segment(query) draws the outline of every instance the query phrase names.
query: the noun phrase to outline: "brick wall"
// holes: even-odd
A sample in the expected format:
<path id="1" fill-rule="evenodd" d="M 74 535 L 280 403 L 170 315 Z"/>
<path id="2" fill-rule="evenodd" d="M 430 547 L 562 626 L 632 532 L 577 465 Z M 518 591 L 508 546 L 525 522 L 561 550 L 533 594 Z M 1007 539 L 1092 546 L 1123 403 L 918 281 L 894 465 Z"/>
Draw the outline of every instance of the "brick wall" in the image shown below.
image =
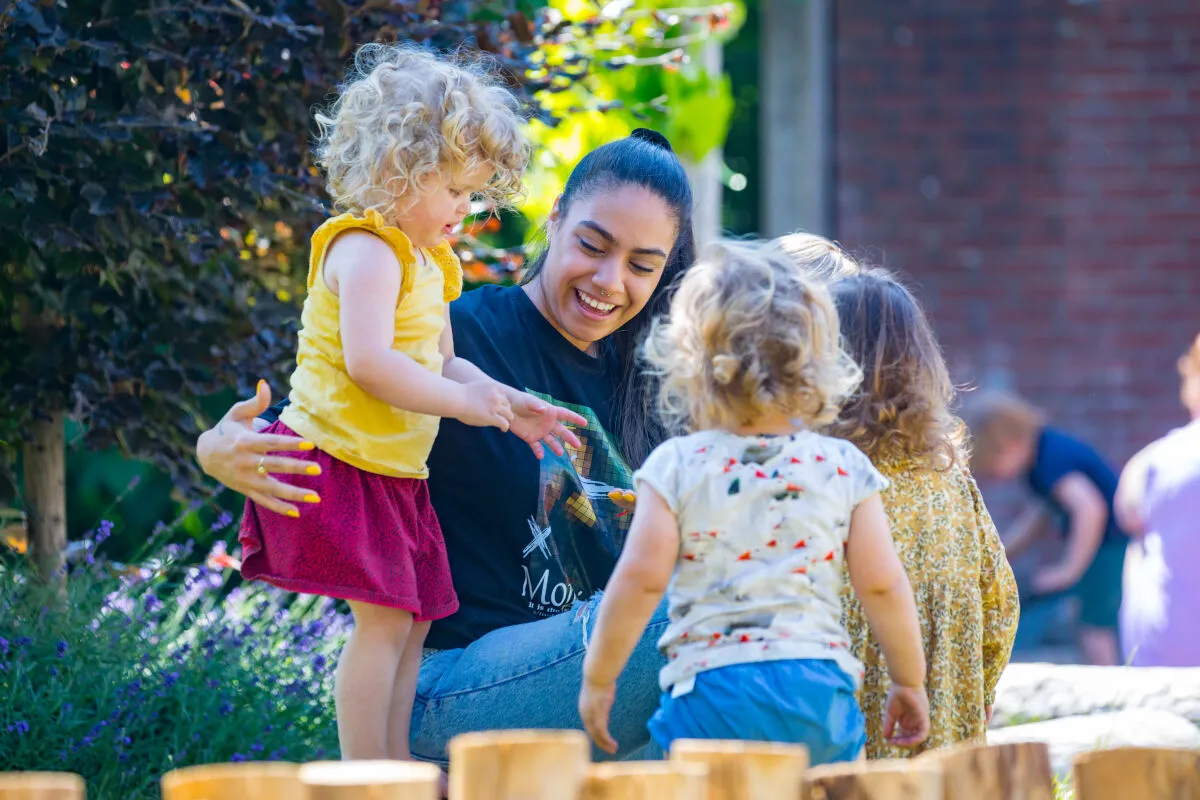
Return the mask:
<path id="1" fill-rule="evenodd" d="M 909 276 L 929 309 L 956 381 L 1014 387 L 1048 410 L 1060 425 L 1089 439 L 1117 464 L 1185 418 L 1178 402 L 1175 359 L 1200 329 L 1200 4 L 1194 0 L 976 0 L 846 0 L 837 3 L 835 61 L 836 231 L 843 244 Z"/>

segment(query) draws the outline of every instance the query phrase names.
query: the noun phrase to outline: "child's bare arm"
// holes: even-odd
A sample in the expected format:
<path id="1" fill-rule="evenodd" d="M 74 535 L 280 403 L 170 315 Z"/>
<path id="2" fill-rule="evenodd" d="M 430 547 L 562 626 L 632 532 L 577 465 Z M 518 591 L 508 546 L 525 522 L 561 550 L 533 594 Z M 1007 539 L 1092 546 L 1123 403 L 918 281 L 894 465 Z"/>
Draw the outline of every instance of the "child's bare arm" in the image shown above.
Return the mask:
<path id="1" fill-rule="evenodd" d="M 582 446 L 578 436 L 565 425 L 572 424 L 586 428 L 587 422 L 585 417 L 568 409 L 548 403 L 530 394 L 494 380 L 470 361 L 455 354 L 450 314 L 448 305 L 445 314 L 445 325 L 439 346 L 444 359 L 443 376 L 461 384 L 494 384 L 504 392 L 513 414 L 510 424 L 510 431 L 528 443 L 537 458 L 542 459 L 545 445 L 558 455 L 564 455 L 563 441 L 576 449 Z"/>
<path id="2" fill-rule="evenodd" d="M 616 680 L 645 630 L 646 626 L 668 587 L 679 553 L 680 539 L 677 521 L 664 499 L 648 484 L 639 492 L 638 505 L 628 538 L 600 605 L 598 616 L 584 664 L 584 677 L 580 700 L 580 712 L 586 728 L 599 747 L 614 753 L 617 746 L 606 729 Z"/>
<path id="3" fill-rule="evenodd" d="M 1120 475 L 1119 482 L 1114 499 L 1114 510 L 1121 528 L 1129 535 L 1140 536 L 1144 531 L 1144 521 L 1141 515 L 1141 506 L 1147 483 L 1149 464 L 1148 454 L 1154 444 L 1151 444 L 1141 450 L 1129 460 Z"/>
<path id="4" fill-rule="evenodd" d="M 340 237 L 326 259 L 324 277 L 330 289 L 338 293 L 340 308 L 339 324 L 346 367 L 352 380 L 372 395 L 393 406 L 418 413 L 461 419 L 469 424 L 494 426 L 507 430 L 512 413 L 503 392 L 497 387 L 468 387 L 423 368 L 408 356 L 392 348 L 395 331 L 395 312 L 400 293 L 402 269 L 395 255 L 385 242 L 371 234 L 351 232 Z"/>
<path id="5" fill-rule="evenodd" d="M 1108 509 L 1106 501 L 1094 484 L 1081 473 L 1075 472 L 1062 477 L 1053 487 L 1052 491 L 1055 498 L 1068 514 L 1069 522 L 1066 543 L 1066 551 L 1060 563 L 1042 570 L 1034 577 L 1034 586 L 1038 591 L 1048 593 L 1067 589 L 1079 581 L 1091 564 L 1103 538 L 1108 518 Z"/>
<path id="6" fill-rule="evenodd" d="M 852 516 L 846 556 L 851 585 L 865 612 L 872 632 L 881 644 L 892 682 L 905 687 L 920 687 L 924 685 L 926 667 L 919 620 L 911 586 L 893 544 L 888 523 L 879 494 L 873 494 L 856 507 Z"/>

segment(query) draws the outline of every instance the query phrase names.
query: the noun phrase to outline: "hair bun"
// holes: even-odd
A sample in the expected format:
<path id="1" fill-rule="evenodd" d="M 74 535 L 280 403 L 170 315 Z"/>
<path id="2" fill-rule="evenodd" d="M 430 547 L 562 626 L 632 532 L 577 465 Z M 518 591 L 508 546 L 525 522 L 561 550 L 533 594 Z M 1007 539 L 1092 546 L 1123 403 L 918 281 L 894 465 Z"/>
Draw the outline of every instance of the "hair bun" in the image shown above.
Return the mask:
<path id="1" fill-rule="evenodd" d="M 630 138 L 638 139 L 654 145 L 673 153 L 673 149 L 668 139 L 659 132 L 646 128 L 637 128 L 630 133 Z"/>

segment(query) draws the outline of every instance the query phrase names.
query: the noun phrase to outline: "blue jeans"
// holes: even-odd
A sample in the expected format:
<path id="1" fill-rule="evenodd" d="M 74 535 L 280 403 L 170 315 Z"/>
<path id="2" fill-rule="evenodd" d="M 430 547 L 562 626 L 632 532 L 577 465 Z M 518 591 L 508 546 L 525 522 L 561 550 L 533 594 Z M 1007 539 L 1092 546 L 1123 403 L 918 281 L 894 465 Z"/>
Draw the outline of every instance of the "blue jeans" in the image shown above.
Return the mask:
<path id="1" fill-rule="evenodd" d="M 413 758 L 446 766 L 448 740 L 464 732 L 505 729 L 583 729 L 577 706 L 587 639 L 592 635 L 600 594 L 556 616 L 491 632 L 462 649 L 427 652 L 421 665 L 412 719 L 410 743 Z M 662 758 L 662 753 L 650 740 L 647 723 L 657 708 L 660 693 L 658 675 L 665 662 L 656 644 L 668 623 L 665 599 L 654 614 L 617 683 L 617 693 L 609 729 L 620 746 L 616 758 Z M 614 758 L 593 748 L 595 760 Z"/>

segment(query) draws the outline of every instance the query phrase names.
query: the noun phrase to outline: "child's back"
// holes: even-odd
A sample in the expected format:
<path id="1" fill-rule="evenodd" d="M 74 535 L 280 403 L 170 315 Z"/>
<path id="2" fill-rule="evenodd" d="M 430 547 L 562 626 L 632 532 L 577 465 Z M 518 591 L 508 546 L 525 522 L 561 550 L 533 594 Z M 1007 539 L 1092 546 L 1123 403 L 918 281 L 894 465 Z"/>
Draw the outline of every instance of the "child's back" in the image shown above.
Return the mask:
<path id="1" fill-rule="evenodd" d="M 785 659 L 832 659 L 855 680 L 862 674 L 841 624 L 842 568 L 851 515 L 861 501 L 885 486 L 865 456 L 849 443 L 808 431 L 778 436 L 745 436 L 714 428 L 671 440 L 658 448 L 635 476 L 673 503 L 681 535 L 680 559 L 669 596 L 670 625 L 658 643 L 670 661 L 659 679 L 664 691 L 704 670 L 730 664 Z"/>
<path id="2" fill-rule="evenodd" d="M 963 425 L 949 410 L 954 390 L 931 329 L 917 301 L 901 284 L 881 269 L 836 278 L 832 287 L 845 343 L 865 373 L 861 393 L 845 406 L 831 432 L 856 444 L 891 483 L 881 495 L 896 548 L 912 586 L 921 623 L 927 666 L 926 687 L 930 702 L 930 736 L 914 751 L 891 747 L 884 738 L 881 722 L 889 681 L 878 641 L 870 634 L 861 605 L 850 593 L 845 593 L 845 623 L 865 672 L 860 700 L 867 720 L 867 751 L 869 758 L 897 757 L 983 737 L 997 681 L 1010 656 L 1019 614 L 1018 592 L 1001 540 L 965 463 L 961 442 Z"/>

